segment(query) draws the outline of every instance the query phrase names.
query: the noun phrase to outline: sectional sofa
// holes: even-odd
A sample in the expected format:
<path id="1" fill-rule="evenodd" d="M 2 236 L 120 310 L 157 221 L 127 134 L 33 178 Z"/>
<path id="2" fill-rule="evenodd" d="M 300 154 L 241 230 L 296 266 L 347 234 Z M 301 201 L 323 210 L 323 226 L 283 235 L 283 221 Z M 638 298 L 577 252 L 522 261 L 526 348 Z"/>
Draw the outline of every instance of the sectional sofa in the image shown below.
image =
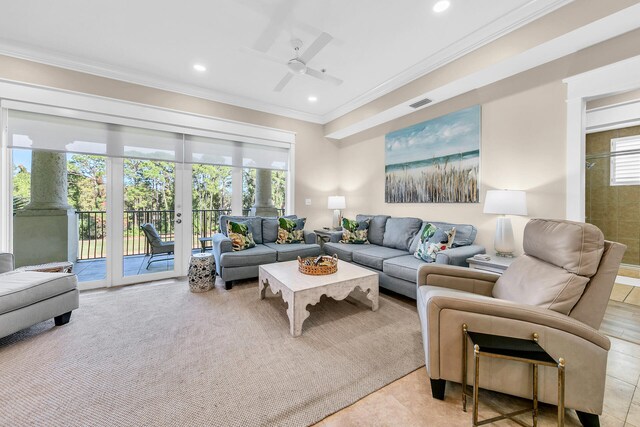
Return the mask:
<path id="1" fill-rule="evenodd" d="M 466 259 L 476 254 L 485 253 L 485 247 L 473 244 L 477 231 L 474 226 L 465 224 L 453 224 L 441 222 L 429 221 L 409 217 L 399 218 L 382 215 L 356 215 L 356 221 L 370 220 L 368 235 L 369 244 L 355 244 L 339 243 L 343 232 L 337 231 L 332 233 L 330 241 L 324 244 L 323 249 L 325 253 L 330 255 L 337 254 L 340 260 L 353 263 L 378 272 L 380 286 L 412 298 L 416 299 L 416 281 L 418 268 L 427 262 L 418 259 L 413 255 L 418 246 L 422 228 L 429 223 L 441 228 L 456 227 L 456 234 L 451 248 L 437 253 L 435 263 L 462 266 L 467 267 Z"/>
<path id="2" fill-rule="evenodd" d="M 271 217 L 251 217 L 222 215 L 219 220 L 221 233 L 214 234 L 212 242 L 213 246 L 212 250 L 216 263 L 217 274 L 224 280 L 226 289 L 231 289 L 233 280 L 237 280 L 258 277 L 260 265 L 278 262 L 295 260 L 298 256 L 303 257 L 319 256 L 322 248 L 316 243 L 316 233 L 304 231 L 304 243 L 288 244 L 276 244 L 278 233 L 278 219 Z M 231 240 L 226 236 L 226 226 L 228 221 L 249 221 L 256 247 L 233 252 Z M 295 219 L 295 214 L 285 217 Z"/>

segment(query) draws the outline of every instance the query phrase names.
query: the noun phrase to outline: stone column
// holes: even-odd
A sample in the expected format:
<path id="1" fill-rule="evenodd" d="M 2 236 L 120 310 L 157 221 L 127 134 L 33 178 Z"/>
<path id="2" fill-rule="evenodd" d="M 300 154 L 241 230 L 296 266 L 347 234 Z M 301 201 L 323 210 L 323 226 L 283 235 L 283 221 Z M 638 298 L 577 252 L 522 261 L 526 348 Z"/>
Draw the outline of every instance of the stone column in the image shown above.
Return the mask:
<path id="1" fill-rule="evenodd" d="M 273 203 L 272 196 L 272 175 L 271 170 L 265 169 L 256 169 L 256 175 L 255 198 L 255 203 L 250 212 L 250 216 L 278 216 L 278 212 Z"/>
<path id="2" fill-rule="evenodd" d="M 16 260 L 16 266 L 39 264 L 60 261 L 76 261 L 78 240 L 77 221 L 75 211 L 68 203 L 67 198 L 68 190 L 66 154 L 42 151 L 33 151 L 31 166 L 31 201 L 24 209 L 17 211 L 14 220 L 14 253 Z"/>

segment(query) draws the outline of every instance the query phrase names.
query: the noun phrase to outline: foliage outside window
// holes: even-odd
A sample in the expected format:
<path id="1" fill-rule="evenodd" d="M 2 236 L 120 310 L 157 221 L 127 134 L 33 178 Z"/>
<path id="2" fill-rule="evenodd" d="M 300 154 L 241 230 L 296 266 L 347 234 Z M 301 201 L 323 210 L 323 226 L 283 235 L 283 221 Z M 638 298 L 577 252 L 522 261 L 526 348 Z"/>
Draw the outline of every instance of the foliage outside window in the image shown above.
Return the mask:
<path id="1" fill-rule="evenodd" d="M 272 184 L 272 193 L 271 197 L 275 206 L 281 214 L 285 213 L 287 180 L 286 171 L 278 170 L 271 170 Z M 256 172 L 256 168 L 245 168 L 243 171 L 243 198 L 242 196 L 243 215 L 247 215 L 250 210 L 253 206 L 255 202 Z"/>
<path id="2" fill-rule="evenodd" d="M 632 185 L 640 185 L 640 136 L 631 136 L 633 137 L 616 138 L 611 140 L 610 180 L 611 186 Z"/>

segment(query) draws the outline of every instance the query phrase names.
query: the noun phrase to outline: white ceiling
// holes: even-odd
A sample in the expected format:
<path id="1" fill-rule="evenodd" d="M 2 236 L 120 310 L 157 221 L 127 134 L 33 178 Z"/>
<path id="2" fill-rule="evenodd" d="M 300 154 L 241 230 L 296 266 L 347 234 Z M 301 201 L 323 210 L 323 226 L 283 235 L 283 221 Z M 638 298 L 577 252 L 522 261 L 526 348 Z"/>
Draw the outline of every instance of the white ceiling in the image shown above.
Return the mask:
<path id="1" fill-rule="evenodd" d="M 571 1 L 567 0 L 451 0 L 451 8 L 438 16 L 431 9 L 436 0 L 322 0 L 181 0 L 104 0 L 99 2 L 76 0 L 31 0 L 3 2 L 0 17 L 0 53 L 21 57 L 86 72 L 199 96 L 219 101 L 323 123 L 362 105 L 486 43 Z M 322 32 L 328 32 L 334 39 L 307 64 L 312 68 L 323 69 L 344 81 L 340 86 L 333 86 L 305 75 L 295 76 L 282 92 L 272 90 L 287 71 L 286 62 L 294 55 L 290 40 L 297 37 L 304 42 L 303 52 Z M 271 28 L 276 28 L 274 40 L 266 54 L 280 60 L 281 64 L 267 60 L 250 50 Z M 199 74 L 191 66 L 199 62 L 209 69 Z M 318 96 L 318 101 L 312 104 L 306 99 L 310 95 Z"/>

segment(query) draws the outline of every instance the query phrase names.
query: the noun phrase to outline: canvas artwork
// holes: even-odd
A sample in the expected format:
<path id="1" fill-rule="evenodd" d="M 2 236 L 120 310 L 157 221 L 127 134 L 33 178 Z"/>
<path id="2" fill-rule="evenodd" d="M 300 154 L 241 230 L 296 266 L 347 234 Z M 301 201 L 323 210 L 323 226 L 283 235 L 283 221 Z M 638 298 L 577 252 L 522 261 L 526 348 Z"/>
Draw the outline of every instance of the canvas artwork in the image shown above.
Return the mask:
<path id="1" fill-rule="evenodd" d="M 479 170 L 481 109 L 478 105 L 427 121 L 387 134 L 385 138 L 385 202 L 390 203 L 479 203 L 478 174 Z"/>

